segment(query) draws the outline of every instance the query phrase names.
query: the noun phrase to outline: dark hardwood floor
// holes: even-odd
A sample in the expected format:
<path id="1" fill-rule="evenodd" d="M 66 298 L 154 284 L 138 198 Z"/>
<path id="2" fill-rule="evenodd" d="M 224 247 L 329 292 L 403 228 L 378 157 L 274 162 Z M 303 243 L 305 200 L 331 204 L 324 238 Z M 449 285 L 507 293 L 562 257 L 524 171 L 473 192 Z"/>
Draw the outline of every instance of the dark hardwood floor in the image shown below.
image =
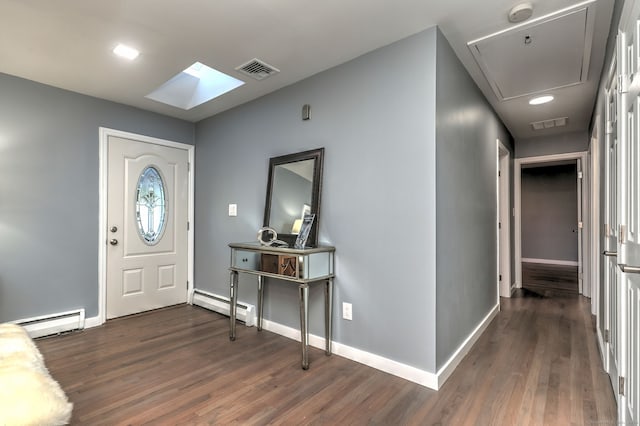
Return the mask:
<path id="1" fill-rule="evenodd" d="M 576 296 L 579 294 L 578 283 L 578 267 L 574 266 L 546 264 L 522 262 L 522 287 L 527 290 L 537 293 L 542 296 L 549 297 L 557 297 Z"/>
<path id="2" fill-rule="evenodd" d="M 93 425 L 146 424 L 308 424 L 523 425 L 616 424 L 616 412 L 611 386 L 601 366 L 587 301 L 581 297 L 553 299 L 529 297 L 502 300 L 502 310 L 444 386 L 437 392 L 337 356 L 326 357 L 322 350 L 310 350 L 311 367 L 307 372 L 300 369 L 299 343 L 269 332 L 238 326 L 236 342 L 228 340 L 228 318 L 197 307 L 183 305 L 110 321 L 103 326 L 75 333 L 37 340 L 51 374 L 58 380 L 74 405 L 72 424 Z M 403 331 L 409 340 L 417 337 L 410 325 Z"/>

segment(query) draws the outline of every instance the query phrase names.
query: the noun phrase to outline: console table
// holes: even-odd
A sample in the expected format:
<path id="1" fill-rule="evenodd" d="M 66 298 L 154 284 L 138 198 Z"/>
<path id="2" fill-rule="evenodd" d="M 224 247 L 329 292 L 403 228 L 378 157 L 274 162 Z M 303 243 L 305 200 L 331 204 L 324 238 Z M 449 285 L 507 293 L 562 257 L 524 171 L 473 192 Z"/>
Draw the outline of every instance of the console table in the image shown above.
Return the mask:
<path id="1" fill-rule="evenodd" d="M 309 336 L 308 327 L 308 304 L 309 284 L 316 282 L 325 282 L 325 355 L 331 355 L 332 327 L 331 323 L 332 313 L 332 301 L 334 270 L 334 258 L 335 248 L 327 246 L 312 248 L 299 249 L 264 246 L 257 243 L 231 243 L 230 280 L 230 340 L 235 340 L 236 336 L 235 330 L 236 320 L 238 285 L 238 276 L 240 272 L 256 275 L 258 284 L 258 314 L 257 325 L 259 332 L 262 328 L 264 291 L 265 276 L 298 284 L 299 294 L 302 356 L 302 366 L 305 370 L 309 368 L 308 353 Z"/>

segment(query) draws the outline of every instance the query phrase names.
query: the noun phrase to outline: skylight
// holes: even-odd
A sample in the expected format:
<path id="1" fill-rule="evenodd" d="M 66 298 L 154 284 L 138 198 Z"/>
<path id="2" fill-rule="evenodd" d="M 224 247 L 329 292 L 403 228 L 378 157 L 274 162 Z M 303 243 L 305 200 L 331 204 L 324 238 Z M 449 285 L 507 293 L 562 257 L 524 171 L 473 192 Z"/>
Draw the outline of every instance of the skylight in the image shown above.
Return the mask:
<path id="1" fill-rule="evenodd" d="M 246 83 L 207 66 L 199 62 L 196 62 L 183 71 L 146 96 L 147 98 L 186 110 L 189 110 L 224 94 Z"/>

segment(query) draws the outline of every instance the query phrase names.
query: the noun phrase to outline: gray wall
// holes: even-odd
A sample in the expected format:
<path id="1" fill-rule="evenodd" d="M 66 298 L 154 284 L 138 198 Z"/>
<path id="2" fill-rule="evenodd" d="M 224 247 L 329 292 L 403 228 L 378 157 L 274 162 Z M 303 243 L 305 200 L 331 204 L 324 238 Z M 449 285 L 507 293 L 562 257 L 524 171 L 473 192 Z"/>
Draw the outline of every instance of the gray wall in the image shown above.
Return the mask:
<path id="1" fill-rule="evenodd" d="M 552 166 L 523 168 L 521 175 L 521 231 L 522 257 L 527 258 L 572 261 L 578 262 L 577 205 L 577 172 L 576 163 Z"/>
<path id="2" fill-rule="evenodd" d="M 196 129 L 196 288 L 228 295 L 229 242 L 255 240 L 256 231 L 262 224 L 269 157 L 322 147 L 326 147 L 319 238 L 319 242 L 336 246 L 336 281 L 334 327 L 335 341 L 430 371 L 435 371 L 435 58 L 436 29 L 432 28 L 409 38 L 377 50 L 249 103 L 198 123 Z M 297 292 L 291 284 L 270 279 L 265 296 L 265 318 L 299 329 Z M 311 290 L 310 332 L 323 336 L 321 286 Z M 240 276 L 239 300 L 256 303 L 255 277 Z M 341 320 L 342 301 L 353 303 L 353 321 Z M 311 104 L 311 121 L 301 121 L 300 112 L 303 104 Z M 227 217 L 228 203 L 238 203 L 238 217 Z"/>
<path id="3" fill-rule="evenodd" d="M 194 132 L 194 124 L 54 88 L 0 73 L 0 242 L 0 321 L 16 320 L 84 307 L 89 318 L 98 314 L 98 156 L 99 126 L 107 127 L 192 144 Z"/>
<path id="4" fill-rule="evenodd" d="M 590 138 L 587 131 L 580 132 L 575 132 L 558 135 L 535 137 L 537 138 L 519 139 L 515 141 L 515 157 L 520 158 L 576 152 L 583 152 L 588 150 Z"/>
<path id="5" fill-rule="evenodd" d="M 497 156 L 496 139 L 500 139 L 509 150 L 512 145 L 510 135 L 455 55 L 445 37 L 438 31 L 437 54 L 437 126 L 436 141 L 437 239 L 437 368 L 441 367 L 451 356 L 496 304 L 497 298 L 496 194 Z"/>
<path id="6" fill-rule="evenodd" d="M 195 260 L 196 288 L 228 294 L 228 242 L 253 241 L 262 222 L 269 157 L 322 147 L 326 148 L 319 241 L 336 246 L 335 340 L 434 373 L 486 314 L 495 302 L 495 138 L 509 145 L 509 137 L 436 28 L 432 28 L 202 122 L 196 125 L 0 74 L 0 174 L 0 320 L 9 320 L 85 307 L 89 316 L 97 315 L 98 187 L 98 127 L 103 126 L 186 143 L 196 142 L 196 241 Z M 297 293 L 289 283 L 272 280 L 266 289 L 265 318 L 299 328 Z M 314 286 L 311 292 L 311 333 L 322 335 L 322 291 Z M 243 276 L 240 281 L 240 299 L 255 304 L 255 279 Z M 436 239 L 457 260 L 455 272 L 450 260 L 436 255 Z M 353 321 L 341 320 L 341 302 L 353 303 Z M 311 121 L 300 121 L 300 108 L 308 102 L 312 107 Z M 227 217 L 228 203 L 238 203 L 238 217 Z M 436 49 L 438 62 L 438 93 L 436 98 Z M 436 235 L 436 214 L 442 228 Z M 436 199 L 436 181 L 442 194 Z M 436 201 L 443 203 L 436 213 Z M 436 119 L 436 99 L 440 106 Z M 450 219 L 448 209 L 456 209 Z"/>

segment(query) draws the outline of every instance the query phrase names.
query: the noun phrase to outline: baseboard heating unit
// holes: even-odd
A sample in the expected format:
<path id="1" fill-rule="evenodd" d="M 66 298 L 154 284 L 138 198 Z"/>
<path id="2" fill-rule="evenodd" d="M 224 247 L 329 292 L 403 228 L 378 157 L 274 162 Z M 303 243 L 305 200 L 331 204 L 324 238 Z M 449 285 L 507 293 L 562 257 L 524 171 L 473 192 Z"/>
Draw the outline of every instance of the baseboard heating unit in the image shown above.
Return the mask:
<path id="1" fill-rule="evenodd" d="M 42 316 L 19 320 L 12 322 L 25 328 L 31 338 L 41 337 L 75 330 L 84 329 L 85 325 L 85 309 L 77 310 Z"/>
<path id="2" fill-rule="evenodd" d="M 205 308 L 221 314 L 229 316 L 230 314 L 230 299 L 224 296 L 218 295 L 201 290 L 195 289 L 193 293 L 192 304 Z M 237 320 L 244 322 L 246 326 L 250 327 L 256 325 L 256 313 L 254 305 L 252 305 L 238 301 L 236 315 Z"/>

